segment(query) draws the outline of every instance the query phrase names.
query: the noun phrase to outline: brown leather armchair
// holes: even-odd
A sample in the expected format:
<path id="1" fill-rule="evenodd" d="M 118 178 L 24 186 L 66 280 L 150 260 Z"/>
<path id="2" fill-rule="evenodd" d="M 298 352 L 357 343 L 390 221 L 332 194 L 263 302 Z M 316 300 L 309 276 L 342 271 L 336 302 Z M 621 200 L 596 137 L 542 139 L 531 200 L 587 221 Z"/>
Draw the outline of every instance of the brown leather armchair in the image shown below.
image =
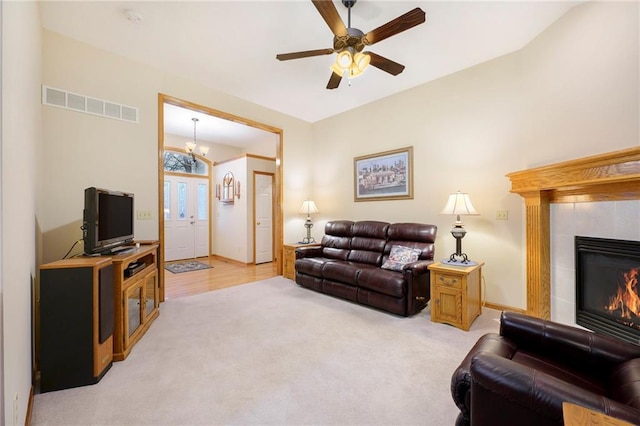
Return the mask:
<path id="1" fill-rule="evenodd" d="M 640 346 L 573 327 L 511 312 L 503 312 L 501 316 L 500 334 L 488 334 L 481 337 L 452 375 L 451 390 L 454 401 L 461 411 L 456 425 L 516 425 L 520 426 L 563 425 L 562 402 L 568 401 L 635 424 L 640 424 Z"/>

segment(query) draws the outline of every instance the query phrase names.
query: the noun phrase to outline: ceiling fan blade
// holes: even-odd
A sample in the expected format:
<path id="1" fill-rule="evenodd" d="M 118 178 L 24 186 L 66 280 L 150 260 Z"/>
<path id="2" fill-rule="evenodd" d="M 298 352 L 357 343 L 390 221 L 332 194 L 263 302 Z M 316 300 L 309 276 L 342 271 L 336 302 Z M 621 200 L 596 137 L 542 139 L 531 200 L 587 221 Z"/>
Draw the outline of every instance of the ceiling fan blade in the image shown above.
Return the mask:
<path id="1" fill-rule="evenodd" d="M 284 54 L 277 54 L 275 58 L 282 61 L 301 58 L 317 56 L 330 54 L 334 53 L 334 49 L 329 48 L 325 49 L 321 49 L 305 51 L 288 53 Z"/>
<path id="2" fill-rule="evenodd" d="M 332 72 L 328 83 L 326 87 L 328 89 L 336 89 L 339 85 L 341 81 L 342 77 L 342 76 Z"/>
<path id="3" fill-rule="evenodd" d="M 425 12 L 418 8 L 416 8 L 408 12 L 367 33 L 363 38 L 364 45 L 371 45 L 380 41 L 409 29 L 425 22 L 426 18 Z"/>
<path id="4" fill-rule="evenodd" d="M 369 51 L 363 53 L 370 55 L 370 65 L 371 65 L 384 71 L 395 76 L 399 74 L 404 70 L 405 66 L 386 58 Z"/>
<path id="5" fill-rule="evenodd" d="M 331 30 L 336 37 L 344 37 L 348 35 L 347 29 L 335 7 L 332 0 L 312 0 L 312 2 Z"/>

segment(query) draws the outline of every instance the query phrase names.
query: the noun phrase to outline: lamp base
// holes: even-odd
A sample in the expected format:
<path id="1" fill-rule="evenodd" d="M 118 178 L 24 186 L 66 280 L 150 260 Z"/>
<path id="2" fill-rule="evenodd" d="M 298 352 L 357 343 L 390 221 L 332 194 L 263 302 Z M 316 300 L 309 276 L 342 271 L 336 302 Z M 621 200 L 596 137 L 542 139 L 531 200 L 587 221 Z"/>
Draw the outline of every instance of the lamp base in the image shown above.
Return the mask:
<path id="1" fill-rule="evenodd" d="M 307 235 L 299 243 L 303 244 L 307 244 L 316 243 L 315 239 L 311 236 L 311 229 L 313 226 L 310 216 L 307 216 L 307 219 L 304 225 L 307 230 Z"/>
<path id="2" fill-rule="evenodd" d="M 479 263 L 471 260 L 467 260 L 464 262 L 456 259 L 452 260 L 449 258 L 447 259 L 443 259 L 442 258 L 441 263 L 445 265 L 452 266 L 465 267 L 474 266 L 478 264 Z"/>

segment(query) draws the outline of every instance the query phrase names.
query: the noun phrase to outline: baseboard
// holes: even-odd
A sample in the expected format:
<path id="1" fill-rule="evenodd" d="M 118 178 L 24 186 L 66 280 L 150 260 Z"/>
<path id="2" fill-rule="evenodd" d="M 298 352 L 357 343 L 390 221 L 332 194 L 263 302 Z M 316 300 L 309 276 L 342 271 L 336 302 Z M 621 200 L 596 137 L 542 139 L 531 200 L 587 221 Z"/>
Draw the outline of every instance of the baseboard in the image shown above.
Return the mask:
<path id="1" fill-rule="evenodd" d="M 497 310 L 502 311 L 510 311 L 524 314 L 528 313 L 524 309 L 507 306 L 493 303 L 489 302 L 484 302 L 483 305 L 484 306 L 488 308 Z"/>
<path id="2" fill-rule="evenodd" d="M 211 257 L 221 261 L 232 263 L 245 266 L 252 265 L 254 264 L 252 263 L 247 263 L 239 261 L 234 259 L 228 258 L 222 256 L 216 255 L 211 255 Z"/>
<path id="3" fill-rule="evenodd" d="M 31 423 L 33 407 L 34 395 L 34 388 L 35 387 L 31 386 L 28 402 L 27 410 L 25 420 L 25 426 L 29 426 Z"/>

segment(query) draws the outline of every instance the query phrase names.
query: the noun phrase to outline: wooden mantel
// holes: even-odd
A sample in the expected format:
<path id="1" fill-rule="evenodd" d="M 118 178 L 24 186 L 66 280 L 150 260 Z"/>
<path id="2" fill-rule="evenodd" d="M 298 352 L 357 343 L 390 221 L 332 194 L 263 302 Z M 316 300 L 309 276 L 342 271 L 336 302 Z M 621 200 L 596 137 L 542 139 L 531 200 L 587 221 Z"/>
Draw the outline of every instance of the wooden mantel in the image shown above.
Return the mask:
<path id="1" fill-rule="evenodd" d="M 527 313 L 533 316 L 550 319 L 550 203 L 566 203 L 629 200 L 640 200 L 640 146 L 628 149 L 506 174 L 512 185 L 511 192 L 520 194 L 524 198 L 526 211 L 526 247 Z"/>

